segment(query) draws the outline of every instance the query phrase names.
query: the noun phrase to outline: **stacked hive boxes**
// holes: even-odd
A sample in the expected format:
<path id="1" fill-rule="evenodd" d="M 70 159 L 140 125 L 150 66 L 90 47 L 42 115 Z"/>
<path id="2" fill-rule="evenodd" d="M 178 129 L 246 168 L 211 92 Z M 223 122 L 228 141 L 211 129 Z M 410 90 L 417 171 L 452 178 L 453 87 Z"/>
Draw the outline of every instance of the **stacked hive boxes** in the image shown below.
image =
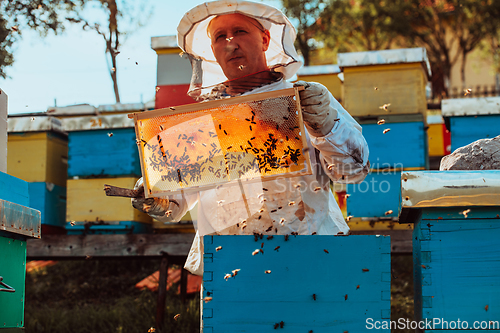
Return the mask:
<path id="1" fill-rule="evenodd" d="M 64 233 L 66 203 L 67 135 L 62 129 L 61 122 L 58 118 L 43 116 L 25 116 L 17 117 L 11 116 L 8 122 L 8 150 L 7 167 L 9 174 L 28 182 L 30 197 L 29 206 L 38 209 L 41 213 L 42 233 Z"/>
<path id="2" fill-rule="evenodd" d="M 500 97 L 484 97 L 482 98 L 472 98 L 450 99 L 442 101 L 442 113 L 444 118 L 449 118 L 451 137 L 451 149 L 452 153 L 456 149 L 469 144 L 480 139 L 492 138 L 496 136 L 500 135 Z"/>
<path id="3" fill-rule="evenodd" d="M 103 189 L 105 184 L 131 189 L 141 175 L 141 171 L 133 121 L 128 118 L 126 114 L 109 114 L 111 115 L 69 117 L 63 119 L 65 129 L 68 133 L 68 189 L 66 227 L 68 234 L 89 233 L 94 234 L 131 233 L 143 233 L 152 231 L 152 221 L 149 216 L 133 208 L 129 198 L 113 197 L 106 197 Z"/>
<path id="4" fill-rule="evenodd" d="M 338 63 L 344 74 L 343 94 L 344 98 L 343 104 L 346 109 L 361 125 L 370 150 L 370 159 L 372 171 L 361 184 L 347 185 L 347 214 L 356 218 L 379 220 L 383 218 L 396 218 L 399 205 L 400 190 L 399 179 L 402 170 L 416 170 L 428 168 L 428 159 L 427 136 L 425 130 L 425 115 L 427 107 L 426 96 L 426 86 L 431 72 L 425 49 L 421 48 L 407 49 L 348 53 L 338 54 Z"/>
<path id="5" fill-rule="evenodd" d="M 415 322 L 430 322 L 435 325 L 426 326 L 419 332 L 450 332 L 456 328 L 469 332 L 488 329 L 498 333 L 500 326 L 500 254 L 498 250 L 500 201 L 500 170 L 472 171 L 425 171 L 403 172 L 401 177 L 402 199 L 402 208 L 400 212 L 400 222 L 416 224 L 413 231 L 413 265 L 415 300 Z"/>

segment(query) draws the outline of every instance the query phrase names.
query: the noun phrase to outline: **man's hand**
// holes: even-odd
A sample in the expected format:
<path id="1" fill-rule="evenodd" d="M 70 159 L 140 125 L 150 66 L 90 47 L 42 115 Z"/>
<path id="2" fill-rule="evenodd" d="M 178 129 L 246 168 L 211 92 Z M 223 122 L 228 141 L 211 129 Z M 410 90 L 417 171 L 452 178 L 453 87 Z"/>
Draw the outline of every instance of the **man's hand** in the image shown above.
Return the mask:
<path id="1" fill-rule="evenodd" d="M 327 135 L 332 129 L 337 119 L 337 110 L 330 106 L 330 96 L 328 90 L 322 85 L 318 83 L 301 81 L 294 82 L 294 87 L 299 86 L 303 86 L 305 89 L 299 92 L 301 103 L 303 119 L 306 126 L 310 133 L 311 134 L 318 137 Z"/>
<path id="2" fill-rule="evenodd" d="M 143 212 L 148 214 L 154 218 L 159 217 L 167 216 L 171 214 L 171 210 L 169 210 L 170 205 L 174 204 L 178 206 L 180 205 L 174 200 L 165 199 L 153 197 L 154 198 L 145 198 L 144 193 L 144 188 L 142 178 L 140 178 L 134 186 L 134 190 L 138 190 L 138 192 L 142 192 L 142 196 L 137 198 L 132 198 L 132 206 L 137 209 Z"/>

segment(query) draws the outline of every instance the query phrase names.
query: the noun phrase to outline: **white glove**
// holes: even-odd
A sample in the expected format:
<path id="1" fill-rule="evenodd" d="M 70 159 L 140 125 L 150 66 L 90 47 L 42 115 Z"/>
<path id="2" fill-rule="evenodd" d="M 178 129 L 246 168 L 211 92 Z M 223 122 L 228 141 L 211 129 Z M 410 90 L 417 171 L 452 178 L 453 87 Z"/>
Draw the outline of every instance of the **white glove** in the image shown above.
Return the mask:
<path id="1" fill-rule="evenodd" d="M 330 94 L 326 87 L 318 83 L 301 81 L 294 82 L 294 87 L 303 86 L 305 89 L 299 92 L 301 103 L 303 119 L 307 129 L 311 135 L 319 137 L 327 135 L 332 129 L 337 120 L 337 110 L 330 105 Z"/>
<path id="2" fill-rule="evenodd" d="M 173 204 L 180 205 L 174 200 L 164 199 L 155 197 L 149 198 L 145 198 L 144 193 L 143 179 L 141 177 L 136 183 L 133 190 L 140 190 L 142 193 L 142 197 L 132 199 L 132 206 L 137 209 L 149 215 L 154 218 L 162 217 L 166 215 L 168 216 L 171 214 L 171 210 L 169 210 L 170 205 Z"/>

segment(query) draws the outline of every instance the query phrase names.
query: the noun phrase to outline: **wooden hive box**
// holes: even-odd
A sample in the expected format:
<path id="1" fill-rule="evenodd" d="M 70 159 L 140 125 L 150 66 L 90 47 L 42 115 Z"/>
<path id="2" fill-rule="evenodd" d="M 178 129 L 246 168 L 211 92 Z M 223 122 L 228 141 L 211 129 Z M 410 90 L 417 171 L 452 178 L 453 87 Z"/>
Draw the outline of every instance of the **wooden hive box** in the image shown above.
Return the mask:
<path id="1" fill-rule="evenodd" d="M 203 298 L 212 297 L 212 301 L 204 303 L 202 319 L 204 332 L 275 332 L 282 329 L 291 332 L 360 332 L 365 330 L 368 318 L 378 321 L 390 318 L 390 238 L 386 236 L 294 236 L 275 235 L 271 237 L 238 236 L 204 236 L 204 250 Z M 232 272 L 239 269 L 235 277 Z M 255 249 L 259 253 L 251 255 Z"/>
<path id="2" fill-rule="evenodd" d="M 24 331 L 24 311 L 26 264 L 26 237 L 41 238 L 40 212 L 27 207 L 29 200 L 28 184 L 22 180 L 0 172 L 0 184 L 9 186 L 0 186 L 0 277 L 0 302 L 1 306 L 0 317 L 0 331 Z"/>
<path id="3" fill-rule="evenodd" d="M 135 139 L 135 133 L 133 121 L 129 120 L 126 114 L 94 116 L 66 118 L 63 121 L 64 130 L 68 131 L 68 178 L 78 177 L 80 178 L 111 177 L 140 176 L 141 174 L 139 155 Z"/>
<path id="4" fill-rule="evenodd" d="M 299 80 L 311 82 L 315 82 L 323 84 L 332 94 L 338 101 L 342 103 L 343 96 L 342 95 L 342 80 L 338 77 L 341 72 L 338 65 L 320 65 L 318 66 L 307 66 L 301 67 L 297 74 Z"/>
<path id="5" fill-rule="evenodd" d="M 348 184 L 346 192 L 348 196 L 346 201 L 347 207 L 347 214 L 353 222 L 360 219 L 377 220 L 381 218 L 386 219 L 397 219 L 400 200 L 400 179 L 401 171 L 389 170 L 383 171 L 373 171 L 367 175 L 365 179 L 360 183 L 356 184 Z"/>
<path id="6" fill-rule="evenodd" d="M 427 169 L 429 164 L 428 159 L 428 151 L 427 136 L 425 130 L 425 123 L 422 115 L 417 114 L 413 115 L 406 115 L 382 116 L 357 119 L 362 127 L 362 132 L 368 144 L 369 152 L 370 167 L 374 170 L 396 169 L 397 170 L 407 169 L 414 170 Z M 378 125 L 377 123 L 383 119 L 385 123 Z"/>
<path id="7" fill-rule="evenodd" d="M 104 185 L 107 184 L 125 188 L 133 188 L 138 177 L 123 177 L 118 178 L 68 179 L 67 200 L 66 229 L 69 234 L 92 233 L 98 234 L 115 233 L 141 233 L 150 232 L 152 220 L 150 216 L 135 209 L 131 204 L 130 198 L 114 197 L 105 196 Z"/>
<path id="8" fill-rule="evenodd" d="M 426 95 L 426 85 L 431 74 L 425 48 L 413 48 L 411 49 L 401 49 L 377 51 L 342 53 L 338 53 L 338 64 L 344 73 L 343 96 L 343 104 L 352 116 L 372 116 L 390 114 L 404 114 L 425 113 L 427 108 Z M 379 108 L 385 104 L 390 104 L 386 110 Z"/>
<path id="9" fill-rule="evenodd" d="M 59 186 L 52 183 L 40 182 L 33 182 L 28 184 L 30 202 L 29 206 L 40 211 L 41 217 L 42 229 L 49 225 L 51 226 L 64 228 L 66 221 L 66 187 Z M 51 233 L 47 229 L 43 232 Z"/>
<path id="10" fill-rule="evenodd" d="M 56 118 L 44 116 L 38 117 L 10 117 L 8 124 L 9 128 L 8 145 L 7 166 L 9 174 L 29 182 L 43 182 L 52 183 L 62 187 L 66 187 L 68 146 L 67 139 L 67 135 L 62 129 L 61 121 Z"/>
<path id="11" fill-rule="evenodd" d="M 481 139 L 492 138 L 500 135 L 500 97 L 483 97 L 481 98 L 472 98 L 450 99 L 442 101 L 442 111 L 443 117 L 448 118 L 450 122 L 451 142 L 451 152 L 459 148 L 467 145 L 477 140 Z"/>
<path id="12" fill-rule="evenodd" d="M 415 321 L 437 321 L 430 328 L 437 330 L 466 329 L 470 332 L 479 328 L 499 330 L 500 304 L 500 253 L 498 249 L 498 240 L 500 236 L 500 170 L 482 171 L 432 171 L 404 172 L 401 177 L 402 197 L 402 208 L 400 212 L 400 222 L 414 223 L 413 240 L 415 307 Z M 431 332 L 428 326 L 423 332 Z"/>
<path id="13" fill-rule="evenodd" d="M 428 142 L 428 151 L 429 157 L 441 157 L 451 153 L 451 147 L 450 134 L 449 130 L 445 126 L 444 120 L 441 114 L 441 110 L 429 110 L 426 117 L 428 126 L 427 134 Z"/>

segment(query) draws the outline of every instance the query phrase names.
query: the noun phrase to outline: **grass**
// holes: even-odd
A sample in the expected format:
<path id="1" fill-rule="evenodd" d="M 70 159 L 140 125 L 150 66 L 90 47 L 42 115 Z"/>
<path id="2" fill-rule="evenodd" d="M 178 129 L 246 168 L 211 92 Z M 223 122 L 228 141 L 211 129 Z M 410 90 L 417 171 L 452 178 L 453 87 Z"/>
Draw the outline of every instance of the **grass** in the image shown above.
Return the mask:
<path id="1" fill-rule="evenodd" d="M 108 260 L 62 261 L 51 267 L 27 274 L 25 316 L 26 332 L 74 333 L 107 332 L 131 333 L 146 332 L 155 325 L 156 304 L 157 294 L 148 290 L 138 290 L 134 287 L 135 283 L 141 280 L 159 268 L 159 260 L 137 260 Z M 180 297 L 170 290 L 167 294 L 167 302 L 165 312 L 164 332 L 199 332 L 199 299 L 198 295 L 182 304 Z M 182 314 L 177 321 L 172 318 L 177 314 Z M 172 290 L 178 290 L 175 286 Z"/>
<path id="2" fill-rule="evenodd" d="M 25 312 L 26 333 L 95 333 L 145 333 L 155 325 L 156 303 L 157 293 L 146 290 L 138 290 L 134 287 L 135 283 L 141 280 L 159 268 L 159 260 L 127 259 L 129 260 L 105 260 L 61 261 L 53 266 L 27 274 Z M 392 255 L 391 319 L 396 321 L 400 318 L 413 320 L 412 255 Z M 174 292 L 167 292 L 167 302 L 165 312 L 164 332 L 189 333 L 199 332 L 199 294 L 194 295 L 183 304 Z M 400 330 L 396 329 L 391 332 L 413 332 L 410 330 Z M 176 322 L 173 317 L 177 314 L 182 314 Z M 175 286 L 172 290 L 178 290 Z"/>

